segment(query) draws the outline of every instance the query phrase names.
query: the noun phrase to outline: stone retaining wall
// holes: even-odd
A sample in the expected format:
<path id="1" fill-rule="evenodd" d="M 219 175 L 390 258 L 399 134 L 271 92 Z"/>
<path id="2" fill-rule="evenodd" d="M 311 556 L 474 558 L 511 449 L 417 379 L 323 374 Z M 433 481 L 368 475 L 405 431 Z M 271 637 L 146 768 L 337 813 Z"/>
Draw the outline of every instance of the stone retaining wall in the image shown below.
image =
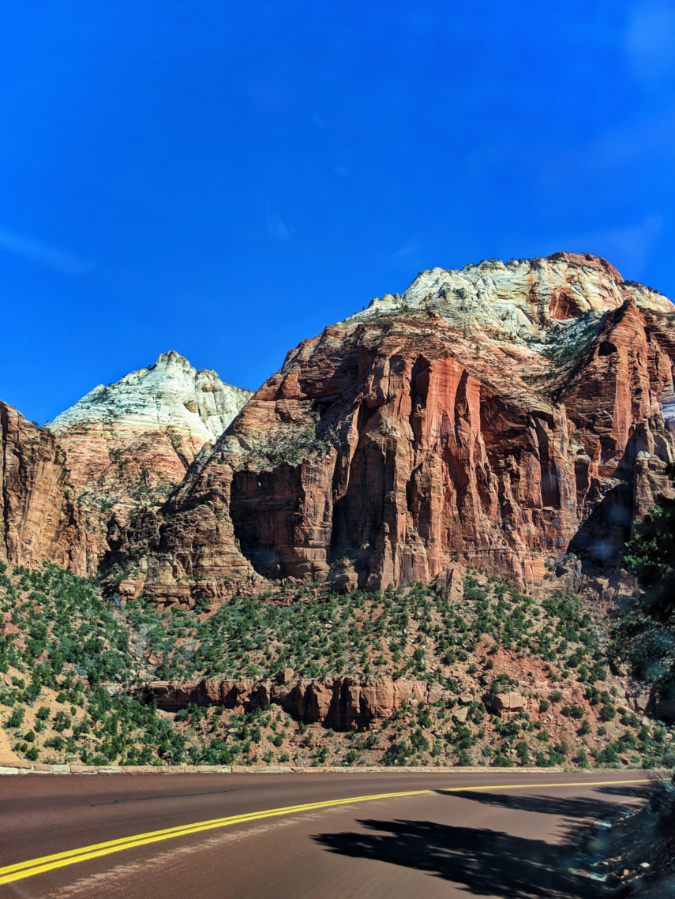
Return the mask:
<path id="1" fill-rule="evenodd" d="M 161 774 L 165 775 L 182 774 L 317 774 L 331 773 L 354 774 L 391 773 L 429 773 L 442 774 L 476 772 L 486 773 L 503 770 L 511 773 L 536 772 L 542 770 L 534 768 L 521 768 L 449 767 L 414 766 L 404 767 L 371 766 L 363 767 L 335 767 L 326 766 L 306 767 L 284 766 L 251 767 L 243 766 L 197 765 L 155 766 L 150 765 L 128 766 L 87 766 L 79 764 L 48 764 L 10 761 L 4 763 L 0 760 L 0 775 L 53 774 L 59 775 L 76 774 L 86 775 L 97 774 Z M 560 767 L 556 768 L 550 767 L 545 772 L 572 770 Z"/>

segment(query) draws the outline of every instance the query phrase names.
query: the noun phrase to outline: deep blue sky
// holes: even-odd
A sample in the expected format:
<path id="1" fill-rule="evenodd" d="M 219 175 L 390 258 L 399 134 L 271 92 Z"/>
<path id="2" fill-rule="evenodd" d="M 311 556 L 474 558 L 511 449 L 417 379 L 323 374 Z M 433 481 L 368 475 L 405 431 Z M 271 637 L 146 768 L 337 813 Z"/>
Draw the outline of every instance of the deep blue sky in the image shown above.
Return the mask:
<path id="1" fill-rule="evenodd" d="M 0 0 L 0 285 L 3 299 L 0 397 L 44 423 L 98 383 L 110 382 L 172 348 L 238 386 L 256 387 L 280 365 L 288 348 L 388 291 L 403 291 L 420 269 L 458 266 L 487 257 L 531 257 L 563 249 L 604 254 L 625 274 L 675 297 L 675 177 L 675 2 L 661 0 L 543 3 L 453 2 L 352 2 L 228 0 Z"/>

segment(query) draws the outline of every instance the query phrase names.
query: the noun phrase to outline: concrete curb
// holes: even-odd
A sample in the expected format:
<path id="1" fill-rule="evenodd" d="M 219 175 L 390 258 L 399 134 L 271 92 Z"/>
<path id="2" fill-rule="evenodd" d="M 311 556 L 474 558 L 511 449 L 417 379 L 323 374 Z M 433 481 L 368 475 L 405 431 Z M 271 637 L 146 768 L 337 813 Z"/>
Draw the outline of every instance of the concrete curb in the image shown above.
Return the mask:
<path id="1" fill-rule="evenodd" d="M 412 766 L 408 767 L 366 766 L 362 767 L 334 766 L 299 767 L 293 766 L 274 766 L 258 767 L 209 765 L 139 766 L 87 766 L 79 764 L 46 764 L 23 761 L 0 762 L 0 775 L 52 774 L 57 775 L 91 775 L 95 774 L 110 775 L 120 774 L 131 775 L 221 774 L 323 774 L 330 773 L 351 775 L 381 773 L 392 774 L 409 774 L 420 773 L 449 774 L 502 772 L 538 774 L 572 772 L 582 777 L 598 777 L 598 769 L 580 769 L 559 767 L 535 768 L 461 767 Z M 642 769 L 601 769 L 604 770 L 638 771 L 647 775 Z"/>

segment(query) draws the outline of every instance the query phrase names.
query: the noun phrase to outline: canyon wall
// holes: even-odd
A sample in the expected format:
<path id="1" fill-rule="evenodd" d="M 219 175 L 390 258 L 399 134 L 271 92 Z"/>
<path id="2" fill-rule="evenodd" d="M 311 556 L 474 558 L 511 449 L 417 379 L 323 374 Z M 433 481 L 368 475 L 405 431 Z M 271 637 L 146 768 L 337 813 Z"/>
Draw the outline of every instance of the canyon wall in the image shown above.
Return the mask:
<path id="1" fill-rule="evenodd" d="M 633 522 L 668 484 L 664 468 L 675 457 L 672 424 L 673 370 L 672 303 L 650 289 L 624 282 L 612 265 L 592 257 L 560 253 L 545 260 L 489 261 L 454 273 L 438 269 L 421 274 L 402 297 L 389 296 L 291 351 L 282 367 L 255 394 L 211 452 L 198 459 L 158 515 L 133 522 L 120 538 L 121 560 L 132 561 L 125 587 L 130 596 L 143 592 L 163 603 L 217 602 L 235 590 L 250 589 L 268 579 L 326 580 L 344 589 L 377 589 L 418 580 L 429 581 L 458 559 L 519 580 L 541 581 L 547 566 L 571 550 L 597 564 L 613 564 Z"/>
<path id="2" fill-rule="evenodd" d="M 91 565 L 91 552 L 87 533 L 81 522 L 75 499 L 75 492 L 65 461 L 65 454 L 52 435 L 27 420 L 17 410 L 0 401 L 0 560 L 15 565 L 33 566 L 47 559 L 80 575 L 86 575 Z"/>
<path id="3" fill-rule="evenodd" d="M 388 295 L 290 351 L 283 365 L 254 395 L 223 384 L 213 371 L 198 372 L 176 352 L 162 355 L 154 365 L 93 391 L 51 423 L 47 434 L 3 406 L 3 556 L 32 564 L 46 558 L 91 575 L 102 562 L 112 585 L 125 597 L 144 595 L 162 604 L 218 603 L 235 592 L 262 592 L 279 580 L 328 581 L 344 591 L 432 580 L 455 564 L 473 564 L 520 582 L 541 581 L 547 568 L 570 552 L 595 565 L 614 567 L 633 524 L 669 486 L 665 468 L 675 457 L 673 303 L 650 288 L 624 281 L 610 263 L 592 256 L 560 253 L 546 259 L 481 262 L 458 271 L 436 269 L 421 273 L 402 296 Z"/>

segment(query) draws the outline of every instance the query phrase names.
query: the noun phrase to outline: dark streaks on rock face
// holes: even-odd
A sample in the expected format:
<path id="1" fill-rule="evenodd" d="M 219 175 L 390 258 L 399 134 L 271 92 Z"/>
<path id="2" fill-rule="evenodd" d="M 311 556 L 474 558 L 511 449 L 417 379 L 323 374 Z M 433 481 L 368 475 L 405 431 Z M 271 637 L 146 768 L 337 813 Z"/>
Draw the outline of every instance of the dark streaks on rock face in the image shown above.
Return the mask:
<path id="1" fill-rule="evenodd" d="M 282 368 L 254 394 L 214 447 L 201 451 L 162 507 L 158 498 L 131 512 L 120 507 L 97 536 L 80 524 L 67 487 L 67 465 L 50 438 L 24 425 L 5 426 L 5 442 L 16 447 L 6 458 L 25 458 L 25 466 L 6 465 L 4 546 L 31 562 L 50 557 L 83 572 L 107 545 L 106 563 L 118 563 L 128 575 L 119 586 L 124 596 L 146 595 L 163 604 L 220 601 L 238 591 L 260 588 L 265 579 L 326 580 L 345 590 L 430 581 L 455 562 L 472 563 L 518 581 L 543 579 L 547 564 L 561 559 L 570 548 L 597 563 L 613 565 L 631 527 L 667 486 L 666 465 L 675 458 L 674 319 L 672 303 L 652 290 L 625 281 L 609 263 L 588 255 L 560 253 L 546 259 L 483 262 L 458 271 L 433 270 L 421 273 L 402 297 L 389 295 L 289 352 Z M 99 543 L 87 557 L 87 540 Z M 40 452 L 51 460 L 40 467 Z"/>
<path id="2" fill-rule="evenodd" d="M 28 421 L 17 410 L 0 401 L 0 559 L 16 565 L 31 566 L 48 559 L 80 575 L 89 574 L 87 536 L 80 522 L 64 453 L 50 433 Z"/>
<path id="3" fill-rule="evenodd" d="M 418 580 L 428 582 L 458 557 L 516 579 L 542 579 L 547 561 L 559 559 L 570 549 L 599 563 L 615 561 L 635 516 L 643 514 L 660 490 L 666 488 L 665 465 L 674 455 L 673 433 L 663 416 L 663 398 L 673 394 L 674 343 L 663 312 L 639 308 L 632 293 L 622 303 L 618 274 L 605 264 L 590 270 L 607 296 L 605 307 L 579 310 L 586 336 L 583 349 L 552 361 L 526 342 L 462 328 L 432 307 L 367 316 L 333 325 L 289 354 L 283 368 L 259 389 L 203 466 L 192 469 L 167 507 L 173 516 L 164 530 L 159 555 L 150 556 L 144 590 L 161 601 L 190 602 L 196 590 L 182 578 L 196 575 L 213 600 L 232 591 L 222 580 L 254 577 L 329 580 L 345 588 L 377 589 Z M 565 256 L 567 272 L 581 262 Z"/>

